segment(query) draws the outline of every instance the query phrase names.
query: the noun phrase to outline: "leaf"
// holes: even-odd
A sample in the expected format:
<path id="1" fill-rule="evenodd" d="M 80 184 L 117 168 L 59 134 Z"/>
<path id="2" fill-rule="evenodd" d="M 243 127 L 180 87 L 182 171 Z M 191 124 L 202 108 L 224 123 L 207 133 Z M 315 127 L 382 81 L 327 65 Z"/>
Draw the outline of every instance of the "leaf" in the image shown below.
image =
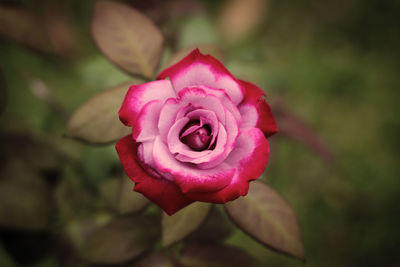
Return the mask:
<path id="1" fill-rule="evenodd" d="M 240 41 L 254 32 L 259 25 L 264 21 L 267 15 L 268 0 L 232 0 L 227 2 L 227 4 L 220 15 L 218 27 L 225 41 L 233 43 Z"/>
<path id="2" fill-rule="evenodd" d="M 0 133 L 0 141 L 2 144 L 2 157 L 9 159 L 16 159 L 24 162 L 24 165 L 28 166 L 34 170 L 42 173 L 51 172 L 55 172 L 61 168 L 63 164 L 62 161 L 65 160 L 65 155 L 61 153 L 61 151 L 56 150 L 52 143 L 45 140 L 39 139 L 28 134 L 24 134 L 17 132 Z"/>
<path id="3" fill-rule="evenodd" d="M 119 194 L 120 184 L 118 178 L 109 178 L 102 182 L 99 187 L 99 191 L 101 198 L 105 200 L 112 208 L 116 208 L 117 204 L 118 194 Z"/>
<path id="4" fill-rule="evenodd" d="M 126 261 L 135 258 L 147 250 L 152 247 L 157 238 L 158 232 L 156 221 L 149 218 L 128 216 L 130 217 L 121 217 L 116 219 L 110 223 L 90 233 L 84 245 L 82 253 L 83 258 L 93 263 L 114 264 Z"/>
<path id="5" fill-rule="evenodd" d="M 72 16 L 69 12 L 68 5 L 67 3 L 47 2 L 42 13 L 44 13 L 42 18 L 46 28 L 46 30 L 53 46 L 58 55 L 66 57 L 75 57 L 79 54 L 81 46 L 79 44 L 77 39 L 77 35 L 74 26 Z"/>
<path id="6" fill-rule="evenodd" d="M 9 255 L 8 254 L 6 250 L 3 245 L 4 244 L 0 244 L 0 266 L 17 267 L 18 265 L 14 262 L 13 258 Z"/>
<path id="7" fill-rule="evenodd" d="M 11 40 L 15 42 L 39 51 L 46 52 L 53 52 L 50 41 L 45 28 L 40 19 L 37 15 L 30 11 L 23 8 L 10 6 L 0 5 L 0 35 Z"/>
<path id="8" fill-rule="evenodd" d="M 64 221 L 68 221 L 79 216 L 82 212 L 87 213 L 89 206 L 95 201 L 92 195 L 85 190 L 82 185 L 82 180 L 80 176 L 76 173 L 74 169 L 68 166 L 64 170 L 63 177 L 55 189 L 54 194 L 54 202 L 56 205 L 58 213 L 58 218 Z"/>
<path id="9" fill-rule="evenodd" d="M 304 261 L 304 253 L 300 230 L 297 218 L 293 210 L 284 198 L 267 185 L 261 182 L 256 181 L 251 184 L 249 192 L 247 196 L 225 204 L 226 211 L 233 221 L 245 232 L 266 246 L 279 252 L 293 256 Z"/>
<path id="10" fill-rule="evenodd" d="M 179 261 L 183 266 L 188 267 L 201 267 L 205 266 L 210 267 L 223 267 L 227 266 L 234 267 L 240 267 L 244 266 L 248 267 L 257 266 L 256 260 L 240 249 L 232 246 L 223 245 L 219 245 L 204 243 L 188 243 L 184 248 L 181 256 Z"/>
<path id="11" fill-rule="evenodd" d="M 229 219 L 227 215 L 215 206 L 211 210 L 204 223 L 193 233 L 188 237 L 189 240 L 193 240 L 203 242 L 207 241 L 208 242 L 221 242 L 228 238 L 232 234 L 235 229 L 235 227 Z"/>
<path id="12" fill-rule="evenodd" d="M 90 216 L 78 219 L 79 220 L 72 220 L 68 221 L 64 230 L 64 234 L 69 244 L 73 250 L 82 254 L 83 247 L 85 246 L 86 241 L 91 233 L 92 233 L 108 223 L 109 221 L 103 219 L 99 219 L 98 214 L 91 214 Z"/>
<path id="13" fill-rule="evenodd" d="M 121 186 L 119 196 L 118 209 L 120 213 L 124 214 L 133 212 L 137 212 L 142 210 L 150 204 L 150 201 L 140 193 L 133 191 L 133 186 L 134 184 L 127 175 L 123 175 L 121 181 Z"/>
<path id="14" fill-rule="evenodd" d="M 118 118 L 118 112 L 124 99 L 126 93 L 129 88 L 134 82 L 129 82 L 104 91 L 96 95 L 81 105 L 72 115 L 68 122 L 66 135 L 92 144 L 108 144 L 113 142 L 130 133 L 131 129 L 123 125 Z"/>
<path id="15" fill-rule="evenodd" d="M 162 51 L 163 36 L 159 30 L 150 19 L 133 8 L 125 4 L 109 1 L 99 1 L 96 3 L 92 25 L 92 33 L 94 40 L 101 51 L 113 62 L 121 68 L 131 74 L 136 75 L 142 75 L 150 79 L 160 60 Z"/>
<path id="16" fill-rule="evenodd" d="M 171 216 L 169 216 L 165 213 L 163 213 L 162 218 L 162 239 L 163 245 L 168 246 L 173 244 L 183 239 L 199 227 L 203 223 L 207 216 L 210 210 L 211 206 L 209 203 L 195 202 Z"/>
<path id="17" fill-rule="evenodd" d="M 101 195 L 107 202 L 111 207 L 118 211 L 122 214 L 126 214 L 143 210 L 150 202 L 146 197 L 139 193 L 134 191 L 133 190 L 134 183 L 130 180 L 128 176 L 124 175 L 120 178 L 112 178 L 105 181 L 101 184 L 99 190 Z"/>
<path id="18" fill-rule="evenodd" d="M 159 252 L 154 252 L 142 259 L 140 261 L 133 265 L 133 267 L 150 267 L 148 266 L 155 267 L 175 267 L 175 266 L 170 260 L 170 259 L 163 254 Z"/>
<path id="19" fill-rule="evenodd" d="M 46 182 L 31 169 L 26 166 L 22 161 L 8 161 L 4 166 L 0 174 L 0 226 L 10 229 L 37 230 L 42 230 L 46 228 L 49 222 L 52 207 L 50 189 Z"/>
<path id="20" fill-rule="evenodd" d="M 0 116 L 3 113 L 6 107 L 6 99 L 7 95 L 5 82 L 3 74 L 0 71 Z"/>
<path id="21" fill-rule="evenodd" d="M 217 45 L 209 44 L 200 44 L 196 45 L 192 45 L 182 49 L 177 52 L 171 56 L 166 65 L 166 67 L 168 67 L 176 63 L 182 59 L 186 56 L 193 50 L 197 48 L 204 54 L 209 54 L 218 59 L 221 61 L 223 60 L 223 54 L 221 50 Z"/>

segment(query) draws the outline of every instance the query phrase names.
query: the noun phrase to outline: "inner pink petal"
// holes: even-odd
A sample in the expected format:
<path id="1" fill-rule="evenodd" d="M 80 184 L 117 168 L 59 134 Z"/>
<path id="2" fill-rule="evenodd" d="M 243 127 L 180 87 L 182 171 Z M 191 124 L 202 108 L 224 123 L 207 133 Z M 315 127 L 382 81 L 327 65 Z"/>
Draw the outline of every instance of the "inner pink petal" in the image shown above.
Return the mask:
<path id="1" fill-rule="evenodd" d="M 219 98 L 224 107 L 232 113 L 238 123 L 238 125 L 240 125 L 242 120 L 241 115 L 239 111 L 237 106 L 233 103 L 231 99 L 224 89 L 217 89 L 202 85 L 196 85 L 188 88 L 200 88 L 203 90 L 208 94 L 213 95 Z"/>
<path id="2" fill-rule="evenodd" d="M 185 88 L 178 93 L 178 101 L 182 103 L 185 107 L 189 103 L 198 109 L 203 109 L 213 111 L 217 117 L 219 122 L 225 123 L 225 111 L 224 107 L 221 102 L 216 96 L 208 94 L 202 89 L 198 88 Z"/>
<path id="3" fill-rule="evenodd" d="M 189 121 L 189 118 L 185 117 L 183 117 L 174 123 L 172 127 L 170 129 L 168 133 L 167 140 L 168 147 L 171 153 L 173 154 L 180 153 L 178 152 L 182 150 L 182 147 L 186 147 L 189 149 L 191 149 L 184 144 L 180 141 L 180 133 L 184 127 Z"/>
<path id="4" fill-rule="evenodd" d="M 198 125 L 193 125 L 186 129 L 180 136 L 180 138 L 182 138 L 196 131 L 197 130 L 202 127 L 202 124 L 196 124 Z"/>
<path id="5" fill-rule="evenodd" d="M 216 145 L 214 149 L 212 150 L 206 150 L 199 152 L 194 152 L 197 153 L 194 158 L 193 155 L 193 151 L 182 150 L 174 157 L 179 161 L 191 163 L 196 164 L 200 164 L 197 166 L 201 169 L 207 169 L 207 166 L 206 168 L 202 168 L 200 167 L 201 163 L 212 162 L 219 159 L 219 157 L 223 156 L 225 151 L 228 138 L 227 139 L 227 134 L 223 125 L 219 123 L 219 133 L 216 140 Z M 204 152 L 206 151 L 210 152 L 206 154 L 201 153 Z"/>
<path id="6" fill-rule="evenodd" d="M 199 168 L 206 169 L 212 168 L 222 163 L 228 156 L 230 152 L 234 149 L 236 140 L 239 134 L 239 131 L 237 123 L 233 115 L 228 111 L 226 111 L 226 124 L 224 129 L 226 129 L 227 137 L 226 145 L 224 148 L 223 155 L 219 156 L 216 158 L 212 160 L 206 161 L 198 165 Z M 219 141 L 217 139 L 217 147 Z"/>
<path id="7" fill-rule="evenodd" d="M 186 116 L 193 120 L 195 119 L 200 120 L 200 125 L 202 126 L 206 124 L 210 126 L 212 134 L 212 139 L 208 148 L 208 149 L 214 144 L 215 140 L 218 135 L 219 126 L 218 120 L 216 115 L 214 111 L 202 109 L 198 109 L 188 113 Z"/>
<path id="8" fill-rule="evenodd" d="M 170 152 L 166 144 L 162 141 L 160 137 L 155 138 L 153 153 L 153 158 L 159 170 L 163 172 L 170 173 L 174 176 L 174 181 L 182 190 L 182 192 L 214 192 L 219 190 L 230 184 L 233 175 L 235 171 L 235 168 L 223 163 L 214 168 L 206 170 L 202 170 L 196 167 L 195 165 L 181 162 L 174 157 Z"/>

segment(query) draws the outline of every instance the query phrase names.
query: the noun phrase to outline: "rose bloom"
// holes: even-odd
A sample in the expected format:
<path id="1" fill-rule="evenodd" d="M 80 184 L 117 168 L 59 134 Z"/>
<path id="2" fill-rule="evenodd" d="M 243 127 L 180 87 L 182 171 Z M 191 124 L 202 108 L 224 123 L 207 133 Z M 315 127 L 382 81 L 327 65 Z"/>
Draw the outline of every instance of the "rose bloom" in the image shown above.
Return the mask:
<path id="1" fill-rule="evenodd" d="M 270 108 L 263 98 L 265 94 L 261 89 L 251 83 L 236 79 L 224 66 L 221 62 L 209 55 L 202 55 L 197 48 L 176 64 L 162 71 L 158 76 L 156 81 L 130 87 L 119 111 L 119 118 L 126 125 L 132 128 L 132 133 L 118 141 L 116 149 L 127 175 L 135 182 L 134 191 L 140 192 L 163 209 L 167 214 L 171 215 L 194 201 L 217 203 L 224 203 L 248 194 L 249 182 L 258 178 L 264 170 L 268 161 L 269 145 L 266 138 L 277 132 L 277 127 Z"/>

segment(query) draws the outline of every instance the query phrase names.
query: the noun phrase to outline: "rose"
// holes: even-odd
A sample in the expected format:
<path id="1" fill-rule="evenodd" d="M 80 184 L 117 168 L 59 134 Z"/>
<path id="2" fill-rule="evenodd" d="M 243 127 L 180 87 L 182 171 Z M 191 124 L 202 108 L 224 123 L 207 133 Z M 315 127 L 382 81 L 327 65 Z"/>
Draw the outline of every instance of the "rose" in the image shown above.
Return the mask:
<path id="1" fill-rule="evenodd" d="M 225 203 L 247 194 L 250 181 L 257 179 L 263 172 L 267 163 L 269 154 L 269 146 L 266 138 L 277 132 L 277 127 L 270 108 L 263 98 L 264 92 L 253 84 L 236 79 L 218 60 L 209 55 L 202 55 L 197 48 L 179 62 L 161 72 L 158 76 L 158 80 L 139 85 L 131 85 L 119 111 L 120 120 L 126 125 L 132 127 L 132 134 L 121 139 L 115 146 L 126 173 L 135 183 L 134 190 L 143 194 L 170 215 L 194 201 L 217 203 Z"/>

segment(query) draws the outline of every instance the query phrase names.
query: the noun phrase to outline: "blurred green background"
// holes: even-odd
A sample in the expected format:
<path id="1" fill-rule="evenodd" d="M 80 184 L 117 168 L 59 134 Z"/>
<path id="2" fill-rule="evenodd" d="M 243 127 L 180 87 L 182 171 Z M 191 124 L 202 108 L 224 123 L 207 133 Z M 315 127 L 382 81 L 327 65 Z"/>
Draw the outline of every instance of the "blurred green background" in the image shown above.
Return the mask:
<path id="1" fill-rule="evenodd" d="M 165 37 L 164 61 L 176 51 L 191 45 L 210 44 L 220 49 L 227 68 L 236 76 L 254 83 L 265 89 L 282 132 L 271 138 L 271 160 L 262 178 L 289 200 L 299 218 L 306 254 L 306 264 L 272 252 L 237 230 L 225 242 L 242 248 L 266 266 L 400 266 L 400 184 L 399 180 L 400 122 L 398 109 L 400 80 L 398 71 L 400 67 L 400 1 L 326 0 L 224 1 L 202 0 L 138 1 L 125 1 L 148 15 L 161 29 Z M 43 28 L 32 28 L 35 32 L 21 36 L 14 32 L 28 15 L 20 13 L 11 25 L 5 23 L 8 13 L 0 10 L 0 107 L 1 146 L 0 195 L 0 266 L 87 266 L 76 258 L 66 241 L 71 225 L 83 218 L 99 224 L 113 217 L 104 201 L 100 185 L 121 174 L 121 167 L 113 146 L 92 146 L 64 137 L 67 117 L 82 103 L 100 91 L 131 79 L 103 56 L 94 45 L 89 31 L 94 1 L 27 1 L 0 1 L 0 6 L 21 6 L 43 18 Z M 41 29 L 48 35 L 52 50 L 39 38 Z"/>

